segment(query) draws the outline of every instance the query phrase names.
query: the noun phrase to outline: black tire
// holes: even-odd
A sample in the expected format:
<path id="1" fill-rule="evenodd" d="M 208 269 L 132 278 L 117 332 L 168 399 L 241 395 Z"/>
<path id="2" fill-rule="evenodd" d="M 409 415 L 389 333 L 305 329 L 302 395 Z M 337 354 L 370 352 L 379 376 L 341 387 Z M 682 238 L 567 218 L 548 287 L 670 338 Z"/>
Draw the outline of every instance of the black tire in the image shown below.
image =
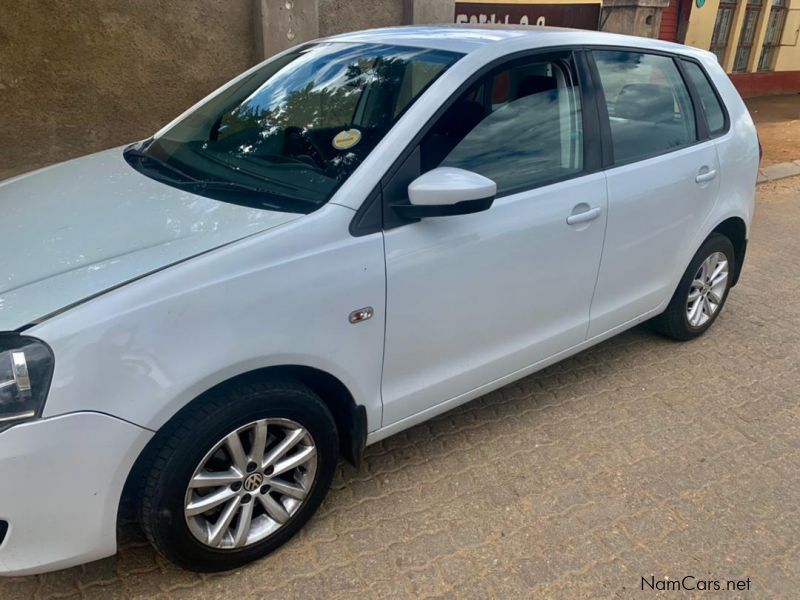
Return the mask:
<path id="1" fill-rule="evenodd" d="M 289 540 L 313 515 L 328 492 L 338 460 L 338 437 L 335 422 L 329 410 L 311 390 L 291 379 L 233 385 L 210 394 L 192 405 L 167 425 L 146 471 L 139 511 L 140 524 L 147 538 L 163 556 L 180 567 L 193 571 L 214 572 L 233 569 L 265 556 Z M 317 451 L 316 473 L 306 498 L 287 522 L 263 540 L 238 549 L 217 549 L 200 542 L 191 532 L 184 516 L 184 503 L 188 485 L 194 471 L 210 450 L 228 434 L 248 424 L 265 418 L 274 419 L 289 419 L 302 426 L 311 436 Z"/>
<path id="2" fill-rule="evenodd" d="M 655 330 L 664 335 L 679 341 L 687 341 L 697 338 L 708 330 L 722 311 L 730 290 L 730 286 L 736 266 L 734 249 L 729 239 L 722 234 L 714 233 L 707 238 L 690 262 L 675 291 L 665 312 L 654 318 L 651 322 Z M 704 324 L 697 326 L 691 326 L 687 313 L 687 302 L 692 282 L 704 260 L 716 252 L 720 252 L 727 258 L 729 270 L 725 290 L 718 307 L 712 316 Z"/>

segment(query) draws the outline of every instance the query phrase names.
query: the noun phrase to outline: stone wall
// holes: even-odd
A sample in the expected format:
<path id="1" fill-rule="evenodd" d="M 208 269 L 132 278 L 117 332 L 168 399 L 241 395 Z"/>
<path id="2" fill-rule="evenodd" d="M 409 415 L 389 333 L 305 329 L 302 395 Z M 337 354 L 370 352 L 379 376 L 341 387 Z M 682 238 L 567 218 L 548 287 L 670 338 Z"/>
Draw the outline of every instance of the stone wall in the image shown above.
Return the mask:
<path id="1" fill-rule="evenodd" d="M 22 0 L 0 2 L 0 106 L 3 110 L 0 131 L 0 178 L 20 171 L 144 138 L 208 93 L 255 62 L 254 31 L 254 6 L 250 0 L 136 0 Z"/>
<path id="2" fill-rule="evenodd" d="M 403 0 L 319 0 L 319 31 L 321 36 L 326 36 L 344 32 L 370 28 L 401 25 L 403 21 Z"/>
<path id="3" fill-rule="evenodd" d="M 653 38 L 658 37 L 662 11 L 669 4 L 669 0 L 604 0 L 600 23 L 602 31 Z"/>
<path id="4" fill-rule="evenodd" d="M 3 110 L 0 131 L 0 180 L 17 173 L 147 137 L 217 87 L 262 59 L 263 53 L 257 44 L 260 33 L 259 0 L 21 0 L 0 2 L 0 106 Z M 402 24 L 404 0 L 319 0 L 319 35 L 329 35 L 344 31 Z M 287 46 L 304 41 L 300 36 Z M 294 4 L 318 0 L 294 0 Z"/>

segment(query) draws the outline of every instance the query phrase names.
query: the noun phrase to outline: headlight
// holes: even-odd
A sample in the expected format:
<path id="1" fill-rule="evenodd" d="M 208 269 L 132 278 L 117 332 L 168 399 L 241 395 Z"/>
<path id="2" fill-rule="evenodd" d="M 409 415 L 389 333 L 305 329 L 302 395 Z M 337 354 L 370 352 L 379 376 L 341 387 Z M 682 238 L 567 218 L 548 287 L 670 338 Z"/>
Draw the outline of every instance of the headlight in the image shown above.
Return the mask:
<path id="1" fill-rule="evenodd" d="M 52 378 L 54 362 L 52 352 L 46 344 L 34 338 L 11 333 L 5 334 L 0 333 L 0 431 L 15 423 L 40 416 Z"/>

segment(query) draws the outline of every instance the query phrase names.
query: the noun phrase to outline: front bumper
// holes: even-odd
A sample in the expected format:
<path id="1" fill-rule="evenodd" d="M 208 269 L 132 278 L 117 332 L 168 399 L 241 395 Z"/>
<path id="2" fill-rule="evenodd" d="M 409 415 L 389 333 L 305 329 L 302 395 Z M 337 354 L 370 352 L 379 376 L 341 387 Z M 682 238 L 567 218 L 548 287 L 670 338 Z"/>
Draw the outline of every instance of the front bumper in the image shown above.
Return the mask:
<path id="1" fill-rule="evenodd" d="M 24 575 L 64 568 L 112 555 L 116 552 L 116 518 L 122 490 L 133 463 L 154 433 L 105 414 L 85 412 L 65 415 L 18 425 L 0 433 L 0 521 L 8 522 L 8 529 L 0 545 L 0 575 Z"/>

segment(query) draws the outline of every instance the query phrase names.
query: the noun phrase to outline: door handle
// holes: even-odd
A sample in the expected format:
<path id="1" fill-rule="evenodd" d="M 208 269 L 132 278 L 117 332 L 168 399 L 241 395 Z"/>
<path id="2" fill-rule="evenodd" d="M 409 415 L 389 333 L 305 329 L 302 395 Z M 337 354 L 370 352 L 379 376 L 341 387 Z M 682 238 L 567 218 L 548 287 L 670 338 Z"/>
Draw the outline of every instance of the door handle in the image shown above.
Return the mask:
<path id="1" fill-rule="evenodd" d="M 567 225 L 573 225 L 586 222 L 591 221 L 599 217 L 601 213 L 601 207 L 595 207 L 576 214 L 569 215 L 566 219 Z"/>
<path id="2" fill-rule="evenodd" d="M 701 172 L 696 176 L 695 181 L 698 183 L 704 183 L 708 182 L 712 180 L 716 177 L 717 173 L 717 169 L 708 169 L 708 170 Z"/>

